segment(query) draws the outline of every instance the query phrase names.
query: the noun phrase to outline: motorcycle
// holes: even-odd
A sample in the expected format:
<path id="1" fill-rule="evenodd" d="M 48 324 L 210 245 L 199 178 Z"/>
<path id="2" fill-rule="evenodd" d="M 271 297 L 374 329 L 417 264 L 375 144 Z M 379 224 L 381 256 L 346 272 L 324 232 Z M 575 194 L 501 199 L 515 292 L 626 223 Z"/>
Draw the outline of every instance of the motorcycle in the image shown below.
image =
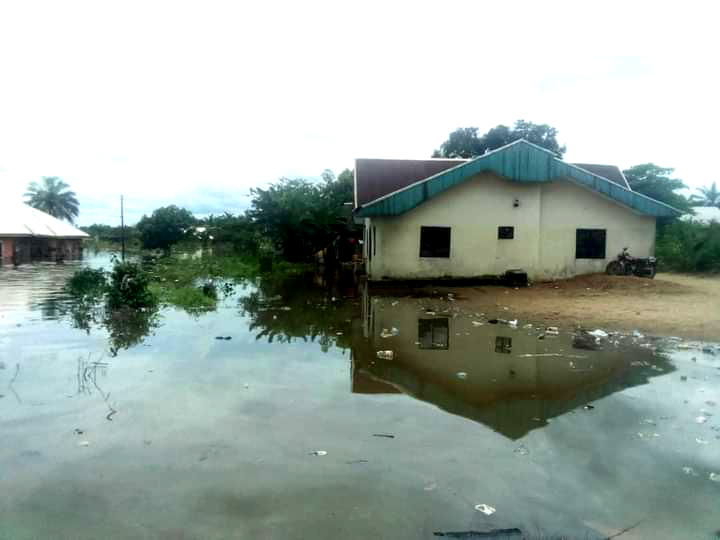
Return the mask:
<path id="1" fill-rule="evenodd" d="M 626 246 L 622 252 L 617 256 L 616 260 L 611 261 L 606 268 L 607 275 L 634 275 L 640 277 L 646 277 L 650 279 L 654 278 L 656 274 L 657 260 L 655 257 L 643 258 L 637 258 L 630 255 Z"/>

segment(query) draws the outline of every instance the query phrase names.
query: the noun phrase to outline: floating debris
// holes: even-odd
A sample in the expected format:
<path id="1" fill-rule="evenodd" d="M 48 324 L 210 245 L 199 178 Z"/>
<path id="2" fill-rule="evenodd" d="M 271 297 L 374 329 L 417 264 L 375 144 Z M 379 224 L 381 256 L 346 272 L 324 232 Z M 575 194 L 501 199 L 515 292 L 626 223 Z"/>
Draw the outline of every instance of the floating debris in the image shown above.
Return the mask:
<path id="1" fill-rule="evenodd" d="M 696 437 L 695 441 L 699 444 L 706 445 L 708 444 L 708 441 L 705 439 L 701 437 Z"/>
<path id="2" fill-rule="evenodd" d="M 709 475 L 709 479 L 712 481 L 716 482 L 720 482 L 720 473 L 715 473 L 711 472 Z"/>
<path id="3" fill-rule="evenodd" d="M 90 442 L 86 440 L 84 440 L 77 443 L 77 445 L 81 447 L 86 447 L 90 446 Z"/>
<path id="4" fill-rule="evenodd" d="M 683 471 L 686 475 L 698 477 L 698 474 L 692 467 L 686 466 L 682 468 Z"/>
<path id="5" fill-rule="evenodd" d="M 395 437 L 396 436 L 392 434 L 380 433 L 376 433 L 372 435 L 375 437 L 388 438 L 394 439 Z"/>
<path id="6" fill-rule="evenodd" d="M 460 372 L 456 373 L 456 375 L 457 378 L 463 380 L 467 379 L 467 373 L 465 372 Z"/>
<path id="7" fill-rule="evenodd" d="M 323 450 L 318 450 L 311 452 L 310 455 L 317 456 L 325 456 L 329 453 L 327 451 Z"/>
<path id="8" fill-rule="evenodd" d="M 698 424 L 703 424 L 707 422 L 708 418 L 709 417 L 705 416 L 701 415 L 696 418 L 695 421 Z"/>
<path id="9" fill-rule="evenodd" d="M 596 407 L 595 406 L 588 404 L 586 405 L 584 405 L 583 408 L 585 410 L 592 410 Z"/>
<path id="10" fill-rule="evenodd" d="M 481 512 L 485 514 L 486 515 L 491 515 L 495 513 L 496 511 L 497 510 L 493 507 L 483 503 L 481 504 L 477 504 L 475 507 L 476 510 Z"/>
<path id="11" fill-rule="evenodd" d="M 528 448 L 523 444 L 522 444 L 516 448 L 513 452 L 518 455 L 525 456 L 529 454 L 530 452 Z"/>
<path id="12" fill-rule="evenodd" d="M 471 324 L 476 327 L 483 326 L 484 324 L 483 322 L 477 321 L 472 321 Z"/>
<path id="13" fill-rule="evenodd" d="M 382 351 L 377 351 L 376 355 L 378 359 L 387 360 L 393 360 L 394 356 L 394 352 L 391 350 L 380 350 Z"/>
<path id="14" fill-rule="evenodd" d="M 590 335 L 596 338 L 605 338 L 610 337 L 608 333 L 600 329 L 595 330 L 587 333 Z"/>
<path id="15" fill-rule="evenodd" d="M 363 459 L 357 459 L 359 460 L 355 460 L 347 461 L 346 464 L 356 464 L 363 463 L 367 463 L 370 461 Z"/>
<path id="16" fill-rule="evenodd" d="M 559 335 L 559 329 L 558 327 L 554 327 L 550 326 L 552 327 L 546 327 L 545 332 L 546 335 Z"/>
<path id="17" fill-rule="evenodd" d="M 442 532 L 438 531 L 434 532 L 434 536 L 466 539 L 470 540 L 478 538 L 507 538 L 511 537 L 522 536 L 522 531 L 517 528 L 506 528 L 504 529 L 494 529 L 487 531 L 469 531 L 447 532 Z"/>
<path id="18" fill-rule="evenodd" d="M 436 489 L 437 488 L 437 484 L 433 482 L 425 486 L 424 486 L 423 490 L 426 491 L 432 491 Z"/>

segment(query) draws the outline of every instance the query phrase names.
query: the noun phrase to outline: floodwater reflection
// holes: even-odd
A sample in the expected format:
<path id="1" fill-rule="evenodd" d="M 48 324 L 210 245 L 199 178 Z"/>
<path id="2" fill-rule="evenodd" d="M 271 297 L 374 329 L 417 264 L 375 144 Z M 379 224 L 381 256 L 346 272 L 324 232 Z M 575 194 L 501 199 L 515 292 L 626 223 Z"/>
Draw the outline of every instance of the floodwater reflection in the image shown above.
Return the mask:
<path id="1" fill-rule="evenodd" d="M 368 296 L 363 303 L 361 334 L 352 338 L 352 390 L 356 393 L 402 393 L 435 405 L 443 410 L 481 423 L 511 439 L 521 438 L 532 430 L 547 425 L 554 418 L 628 387 L 646 384 L 653 377 L 671 372 L 674 368 L 667 358 L 648 349 L 608 343 L 601 350 L 580 350 L 573 347 L 573 335 L 545 336 L 539 329 L 491 323 L 450 303 L 428 310 L 426 302 L 411 298 L 388 298 Z M 378 350 L 393 350 L 393 360 L 382 360 L 377 357 Z"/>

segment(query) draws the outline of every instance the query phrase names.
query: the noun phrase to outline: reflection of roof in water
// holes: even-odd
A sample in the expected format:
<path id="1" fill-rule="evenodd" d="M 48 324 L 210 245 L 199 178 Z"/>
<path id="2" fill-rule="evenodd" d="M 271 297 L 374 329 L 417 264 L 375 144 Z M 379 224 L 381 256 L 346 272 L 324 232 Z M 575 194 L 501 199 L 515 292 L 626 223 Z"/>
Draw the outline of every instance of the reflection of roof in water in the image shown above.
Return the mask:
<path id="1" fill-rule="evenodd" d="M 408 356 L 407 350 L 402 358 L 391 361 L 376 361 L 371 347 L 356 341 L 353 352 L 352 389 L 357 393 L 392 393 L 404 393 L 417 399 L 433 404 L 445 411 L 482 423 L 511 439 L 521 438 L 534 429 L 545 426 L 550 419 L 629 387 L 645 384 L 653 377 L 673 371 L 672 365 L 661 356 L 652 357 L 652 361 L 630 366 L 629 354 L 614 350 L 609 353 L 585 352 L 586 359 L 575 359 L 575 368 L 569 368 L 567 360 L 556 357 L 522 358 L 525 363 L 532 362 L 533 379 L 528 385 L 528 378 L 510 371 L 503 380 L 497 368 L 512 361 L 512 357 L 483 357 L 482 366 L 464 380 L 458 379 L 453 369 L 429 371 L 422 361 Z M 648 350 L 633 352 L 632 358 L 636 360 L 644 354 L 651 358 Z M 448 364 L 438 354 L 436 367 Z"/>

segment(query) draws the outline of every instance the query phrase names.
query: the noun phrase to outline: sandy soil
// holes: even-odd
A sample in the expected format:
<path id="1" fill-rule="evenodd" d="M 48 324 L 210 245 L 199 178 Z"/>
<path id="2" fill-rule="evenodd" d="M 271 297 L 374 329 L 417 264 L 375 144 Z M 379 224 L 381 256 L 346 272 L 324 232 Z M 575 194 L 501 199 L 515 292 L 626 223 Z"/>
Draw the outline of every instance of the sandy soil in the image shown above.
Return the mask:
<path id="1" fill-rule="evenodd" d="M 528 288 L 514 289 L 488 286 L 451 288 L 461 302 L 468 303 L 463 307 L 498 314 L 504 311 L 510 318 L 519 318 L 561 326 L 569 325 L 620 331 L 638 330 L 649 335 L 672 336 L 710 341 L 720 341 L 720 276 L 695 276 L 675 274 L 658 274 L 655 280 L 631 277 L 621 277 L 595 274 L 549 283 L 537 283 Z"/>

